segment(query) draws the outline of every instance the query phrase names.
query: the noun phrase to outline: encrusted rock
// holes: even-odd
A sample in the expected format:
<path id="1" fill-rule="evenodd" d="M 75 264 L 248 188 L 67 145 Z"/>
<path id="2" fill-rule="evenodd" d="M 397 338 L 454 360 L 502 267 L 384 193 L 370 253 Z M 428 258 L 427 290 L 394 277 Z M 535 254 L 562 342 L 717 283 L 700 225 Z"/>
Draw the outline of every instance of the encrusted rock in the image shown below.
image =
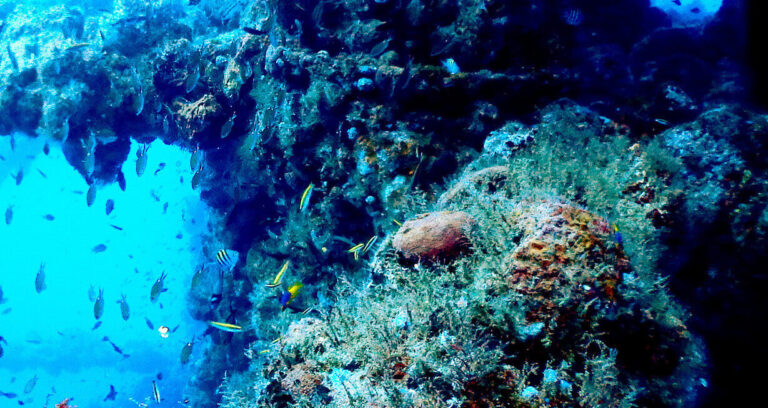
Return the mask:
<path id="1" fill-rule="evenodd" d="M 505 186 L 507 182 L 512 176 L 510 169 L 506 166 L 493 166 L 470 173 L 464 176 L 451 188 L 447 192 L 441 196 L 438 203 L 441 205 L 457 202 L 472 194 L 475 188 L 486 194 L 492 194 Z"/>
<path id="2" fill-rule="evenodd" d="M 533 298 L 549 299 L 567 287 L 572 298 L 584 297 L 587 301 L 595 297 L 599 297 L 614 301 L 620 297 L 617 288 L 622 279 L 622 274 L 632 271 L 627 258 L 611 227 L 606 220 L 587 211 L 563 204 L 542 202 L 538 206 L 537 226 L 531 230 L 538 232 L 523 238 L 519 247 L 511 254 L 508 281 L 513 288 Z M 546 308 L 545 316 L 551 316 L 553 311 Z"/>
<path id="3" fill-rule="evenodd" d="M 463 252 L 469 250 L 470 244 L 467 233 L 475 221 L 468 213 L 461 212 L 440 211 L 421 215 L 415 219 L 406 221 L 394 236 L 393 242 L 394 248 L 408 259 L 422 259 L 420 258 L 447 260 L 452 259 Z"/>
<path id="4" fill-rule="evenodd" d="M 536 132 L 536 128 L 527 127 L 521 123 L 517 122 L 509 122 L 499 129 L 490 132 L 484 143 L 483 150 L 483 154 L 491 156 L 496 156 L 508 158 L 512 157 L 516 151 L 522 149 L 533 141 Z"/>
<path id="5" fill-rule="evenodd" d="M 303 396 L 307 397 L 313 395 L 316 391 L 317 387 L 322 383 L 322 379 L 316 372 L 314 367 L 306 363 L 302 363 L 294 366 L 288 371 L 286 375 L 281 381 L 281 385 L 293 395 L 296 396 Z"/>

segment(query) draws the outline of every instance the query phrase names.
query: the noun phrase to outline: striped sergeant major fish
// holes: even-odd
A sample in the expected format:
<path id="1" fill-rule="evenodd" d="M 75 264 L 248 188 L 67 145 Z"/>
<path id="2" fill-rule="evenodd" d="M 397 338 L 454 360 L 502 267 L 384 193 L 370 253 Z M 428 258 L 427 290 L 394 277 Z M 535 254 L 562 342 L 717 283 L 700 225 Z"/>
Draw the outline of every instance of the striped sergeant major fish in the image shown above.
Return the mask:
<path id="1" fill-rule="evenodd" d="M 563 11 L 561 15 L 562 21 L 566 24 L 572 26 L 578 26 L 584 21 L 584 16 L 581 10 L 577 8 L 570 8 Z"/>
<path id="2" fill-rule="evenodd" d="M 223 268 L 229 270 L 233 269 L 237 263 L 239 259 L 239 252 L 229 249 L 221 249 L 216 254 L 216 262 Z"/>

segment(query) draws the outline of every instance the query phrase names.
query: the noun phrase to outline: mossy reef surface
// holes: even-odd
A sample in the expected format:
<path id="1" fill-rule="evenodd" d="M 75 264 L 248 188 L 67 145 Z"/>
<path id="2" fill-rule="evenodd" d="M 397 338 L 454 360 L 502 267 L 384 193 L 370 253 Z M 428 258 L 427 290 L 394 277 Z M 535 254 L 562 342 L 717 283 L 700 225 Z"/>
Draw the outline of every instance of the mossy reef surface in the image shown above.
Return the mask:
<path id="1" fill-rule="evenodd" d="M 213 210 L 206 260 L 223 247 L 240 252 L 240 262 L 224 277 L 222 301 L 209 302 L 217 278 L 203 268 L 187 293 L 190 314 L 199 320 L 228 322 L 245 328 L 240 332 L 209 331 L 205 353 L 187 387 L 190 407 L 258 407 L 633 407 L 734 406 L 759 389 L 761 379 L 746 377 L 748 369 L 764 370 L 768 357 L 754 342 L 767 316 L 765 267 L 768 255 L 768 116 L 748 101 L 749 67 L 745 62 L 744 1 L 726 1 L 715 16 L 683 26 L 645 1 L 352 0 L 240 1 L 119 0 L 107 6 L 88 1 L 77 7 L 0 1 L 0 37 L 6 57 L 0 61 L 0 136 L 20 132 L 51 141 L 94 188 L 121 181 L 131 144 L 158 139 L 193 151 L 193 185 Z M 267 286 L 284 264 L 283 289 Z"/>

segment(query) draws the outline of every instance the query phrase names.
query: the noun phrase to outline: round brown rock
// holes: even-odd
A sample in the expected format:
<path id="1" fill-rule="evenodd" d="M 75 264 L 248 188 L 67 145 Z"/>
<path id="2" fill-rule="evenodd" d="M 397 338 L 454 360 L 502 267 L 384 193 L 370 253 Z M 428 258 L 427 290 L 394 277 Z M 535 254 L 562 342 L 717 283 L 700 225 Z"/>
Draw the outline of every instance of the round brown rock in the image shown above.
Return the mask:
<path id="1" fill-rule="evenodd" d="M 415 260 L 419 259 L 450 260 L 462 253 L 468 251 L 470 247 L 467 235 L 469 228 L 476 222 L 468 213 L 460 212 L 440 211 L 421 215 L 404 223 L 395 235 L 393 241 L 394 248 L 407 258 Z"/>

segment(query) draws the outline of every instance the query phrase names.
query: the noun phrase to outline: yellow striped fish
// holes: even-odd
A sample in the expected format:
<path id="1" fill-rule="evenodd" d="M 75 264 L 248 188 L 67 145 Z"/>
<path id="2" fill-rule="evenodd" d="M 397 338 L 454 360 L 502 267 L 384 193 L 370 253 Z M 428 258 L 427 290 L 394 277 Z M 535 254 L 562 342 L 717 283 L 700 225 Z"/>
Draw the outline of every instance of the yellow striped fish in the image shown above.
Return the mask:
<path id="1" fill-rule="evenodd" d="M 362 252 L 363 254 L 367 252 L 376 241 L 378 239 L 378 235 L 374 235 L 367 241 L 365 245 L 362 249 Z"/>
<path id="2" fill-rule="evenodd" d="M 280 285 L 282 281 L 282 279 L 289 266 L 290 262 L 291 261 L 286 261 L 280 269 L 274 279 L 272 283 L 266 285 L 266 287 L 272 288 Z"/>
<path id="3" fill-rule="evenodd" d="M 243 331 L 242 327 L 237 325 L 223 322 L 209 321 L 209 324 L 215 328 L 219 329 L 220 330 L 234 333 L 238 333 Z"/>
<path id="4" fill-rule="evenodd" d="M 366 245 L 362 243 L 358 243 L 360 244 L 355 245 L 347 250 L 348 253 L 352 253 L 354 257 L 355 260 L 358 260 L 360 250 Z"/>
<path id="5" fill-rule="evenodd" d="M 356 252 L 363 248 L 364 246 L 364 244 L 363 243 L 359 243 L 348 249 L 347 252 L 352 253 Z"/>
<path id="6" fill-rule="evenodd" d="M 308 187 L 306 188 L 301 197 L 299 205 L 299 212 L 304 212 L 306 209 L 308 207 L 312 191 L 313 191 L 314 185 L 313 183 L 310 183 Z"/>
<path id="7" fill-rule="evenodd" d="M 229 249 L 221 249 L 216 254 L 216 260 L 219 265 L 227 269 L 232 269 L 237 263 L 239 258 L 239 254 L 237 251 Z"/>

